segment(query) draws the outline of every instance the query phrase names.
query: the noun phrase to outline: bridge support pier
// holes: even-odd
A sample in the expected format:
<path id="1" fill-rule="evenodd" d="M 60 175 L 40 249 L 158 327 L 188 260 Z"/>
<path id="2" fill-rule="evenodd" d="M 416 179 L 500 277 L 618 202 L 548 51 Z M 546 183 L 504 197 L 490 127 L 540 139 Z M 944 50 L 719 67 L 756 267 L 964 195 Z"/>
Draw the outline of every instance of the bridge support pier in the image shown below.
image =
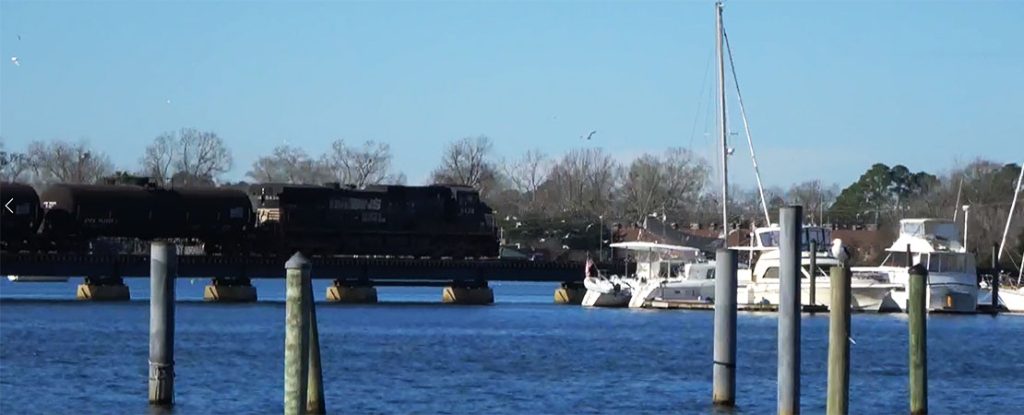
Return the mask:
<path id="1" fill-rule="evenodd" d="M 326 298 L 328 302 L 354 304 L 368 304 L 377 303 L 378 300 L 376 288 L 367 282 L 353 282 L 336 279 L 332 286 L 328 287 L 326 291 Z"/>
<path id="2" fill-rule="evenodd" d="M 444 288 L 442 294 L 442 302 L 449 304 L 478 305 L 488 305 L 494 303 L 494 299 L 493 290 L 488 286 L 486 282 L 480 282 L 475 284 L 455 283 Z"/>
<path id="3" fill-rule="evenodd" d="M 118 277 L 96 277 L 90 276 L 85 278 L 85 281 L 77 287 L 76 296 L 77 300 L 90 301 L 126 301 L 130 300 L 130 290 L 124 283 L 122 278 Z"/>
<path id="4" fill-rule="evenodd" d="M 250 279 L 242 277 L 234 278 L 229 277 L 227 278 L 213 278 L 210 284 L 205 287 L 204 292 L 204 300 L 211 302 L 257 302 L 257 290 L 251 284 Z"/>
<path id="5" fill-rule="evenodd" d="M 586 289 L 581 282 L 563 282 L 558 289 L 555 290 L 554 295 L 554 302 L 557 304 L 580 305 L 586 293 Z"/>

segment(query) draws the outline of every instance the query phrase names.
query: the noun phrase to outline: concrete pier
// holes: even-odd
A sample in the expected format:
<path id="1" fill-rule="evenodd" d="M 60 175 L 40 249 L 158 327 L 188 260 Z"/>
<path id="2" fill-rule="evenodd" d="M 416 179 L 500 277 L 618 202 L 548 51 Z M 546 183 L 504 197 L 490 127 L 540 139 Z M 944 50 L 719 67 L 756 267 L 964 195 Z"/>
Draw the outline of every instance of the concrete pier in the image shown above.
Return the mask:
<path id="1" fill-rule="evenodd" d="M 130 290 L 124 283 L 122 278 L 118 277 L 86 277 L 84 283 L 78 285 L 76 292 L 76 299 L 86 301 L 126 301 L 130 300 Z"/>
<path id="2" fill-rule="evenodd" d="M 554 301 L 556 304 L 581 305 L 586 292 L 586 289 L 581 282 L 563 282 L 558 289 L 555 290 L 554 295 Z"/>
<path id="3" fill-rule="evenodd" d="M 159 241 L 151 244 L 150 303 L 149 383 L 148 397 L 150 405 L 161 407 L 169 407 L 173 404 L 174 374 L 175 287 L 178 264 L 175 245 Z"/>
<path id="4" fill-rule="evenodd" d="M 251 285 L 251 281 L 247 278 L 214 278 L 211 283 L 204 288 L 204 300 L 211 302 L 257 302 L 257 290 Z"/>
<path id="5" fill-rule="evenodd" d="M 378 303 L 377 291 L 375 287 L 370 285 L 350 285 L 340 280 L 335 280 L 333 285 L 327 288 L 325 297 L 328 302 L 355 304 L 359 304 Z"/>
<path id="6" fill-rule="evenodd" d="M 442 295 L 442 302 L 449 304 L 478 305 L 488 305 L 494 303 L 494 299 L 493 290 L 484 283 L 483 284 L 467 285 L 454 284 L 444 288 Z"/>

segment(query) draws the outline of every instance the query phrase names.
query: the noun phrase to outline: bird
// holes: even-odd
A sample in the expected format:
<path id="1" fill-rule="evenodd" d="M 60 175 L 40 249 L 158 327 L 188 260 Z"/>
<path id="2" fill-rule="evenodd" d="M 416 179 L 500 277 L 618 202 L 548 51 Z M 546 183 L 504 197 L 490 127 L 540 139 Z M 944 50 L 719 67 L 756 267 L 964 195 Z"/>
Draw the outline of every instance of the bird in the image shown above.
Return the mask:
<path id="1" fill-rule="evenodd" d="M 585 230 L 589 230 L 593 225 L 593 223 L 589 224 L 588 224 Z"/>
<path id="2" fill-rule="evenodd" d="M 517 221 L 515 225 L 516 228 L 518 228 L 522 226 L 522 222 Z"/>
<path id="3" fill-rule="evenodd" d="M 570 247 L 566 245 L 562 245 L 562 249 L 566 250 L 570 249 Z"/>
<path id="4" fill-rule="evenodd" d="M 18 57 L 14 56 L 13 55 L 10 59 L 12 63 L 16 66 L 20 66 L 20 61 L 19 63 Z"/>
<path id="5" fill-rule="evenodd" d="M 849 249 L 845 245 L 844 247 L 842 240 L 837 238 L 832 241 L 831 250 L 831 255 L 845 265 L 850 257 Z"/>

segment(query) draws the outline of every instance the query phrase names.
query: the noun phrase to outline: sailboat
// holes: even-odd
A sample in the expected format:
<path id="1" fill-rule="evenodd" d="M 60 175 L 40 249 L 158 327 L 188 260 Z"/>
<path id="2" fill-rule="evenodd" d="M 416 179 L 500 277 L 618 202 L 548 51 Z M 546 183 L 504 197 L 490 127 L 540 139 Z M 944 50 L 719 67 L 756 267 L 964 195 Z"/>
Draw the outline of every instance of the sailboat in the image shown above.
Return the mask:
<path id="1" fill-rule="evenodd" d="M 1000 286 L 998 291 L 997 298 L 998 304 L 1005 308 L 1007 312 L 1020 313 L 1024 313 L 1024 285 L 1021 285 L 1021 278 L 1024 273 L 1024 252 L 1022 252 L 1022 262 L 1018 267 L 1019 269 L 1017 279 L 1015 284 L 1010 286 Z M 1002 259 L 1002 255 L 1005 249 L 1006 241 L 1012 220 L 1017 204 L 1024 180 L 1024 163 L 1022 163 L 1009 213 L 1005 224 L 997 256 L 997 262 Z M 979 292 L 978 304 L 992 304 L 992 289 L 986 285 Z M 999 278 L 998 274 L 993 278 Z"/>

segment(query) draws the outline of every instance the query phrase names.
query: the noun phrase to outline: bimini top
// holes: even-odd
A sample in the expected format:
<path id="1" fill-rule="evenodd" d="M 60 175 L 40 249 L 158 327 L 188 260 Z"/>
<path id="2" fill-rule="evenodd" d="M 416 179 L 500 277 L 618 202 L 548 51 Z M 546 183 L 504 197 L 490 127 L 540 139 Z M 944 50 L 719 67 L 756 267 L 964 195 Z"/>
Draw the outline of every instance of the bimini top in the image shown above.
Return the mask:
<path id="1" fill-rule="evenodd" d="M 617 248 L 638 251 L 658 250 L 659 251 L 671 251 L 691 254 L 696 255 L 700 255 L 700 250 L 696 248 L 684 246 L 638 241 L 630 241 L 628 242 L 623 242 L 610 244 L 609 246 L 613 248 Z"/>
<path id="2" fill-rule="evenodd" d="M 921 218 L 901 219 L 898 238 L 887 251 L 892 252 L 903 252 L 909 244 L 912 251 L 919 253 L 942 252 L 966 252 L 962 244 L 959 229 L 953 221 L 947 219 Z"/>

